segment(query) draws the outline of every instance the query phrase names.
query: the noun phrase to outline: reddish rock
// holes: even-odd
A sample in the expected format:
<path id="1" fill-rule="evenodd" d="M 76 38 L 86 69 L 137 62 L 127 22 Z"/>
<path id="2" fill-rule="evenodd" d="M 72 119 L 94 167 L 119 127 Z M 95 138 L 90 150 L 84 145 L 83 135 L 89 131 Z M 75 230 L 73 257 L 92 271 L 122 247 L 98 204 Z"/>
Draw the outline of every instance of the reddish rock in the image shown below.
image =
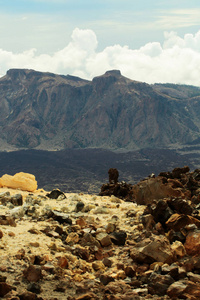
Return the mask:
<path id="1" fill-rule="evenodd" d="M 25 291 L 25 292 L 19 295 L 20 299 L 21 300 L 43 300 L 43 298 L 41 297 L 39 297 L 34 293 L 27 291 Z"/>
<path id="2" fill-rule="evenodd" d="M 39 266 L 30 265 L 27 269 L 25 269 L 23 273 L 24 273 L 24 276 L 28 281 L 33 282 L 38 282 L 42 277 L 41 267 Z"/>
<path id="3" fill-rule="evenodd" d="M 100 280 L 103 285 L 106 285 L 110 282 L 114 281 L 114 278 L 111 276 L 106 274 L 102 274 L 100 277 Z"/>
<path id="4" fill-rule="evenodd" d="M 63 256 L 58 258 L 58 263 L 57 261 L 58 266 L 60 266 L 62 268 L 68 268 L 68 261 L 66 257 Z"/>
<path id="5" fill-rule="evenodd" d="M 200 254 L 200 230 L 194 230 L 196 231 L 189 232 L 186 238 L 186 241 L 184 245 L 186 250 L 187 254 L 193 256 L 199 256 Z"/>
<path id="6" fill-rule="evenodd" d="M 93 293 L 88 293 L 84 294 L 76 298 L 76 300 L 93 300 L 98 299 L 96 295 Z"/>
<path id="7" fill-rule="evenodd" d="M 136 203 L 138 204 L 145 205 L 152 203 L 153 200 L 157 200 L 162 199 L 169 197 L 185 197 L 185 194 L 183 189 L 179 187 L 180 188 L 174 188 L 173 186 L 173 182 L 170 182 L 164 181 L 162 177 L 159 176 L 155 178 L 150 178 L 140 182 L 137 184 L 132 187 L 134 188 L 132 188 Z"/>
<path id="8" fill-rule="evenodd" d="M 11 285 L 10 285 L 5 282 L 0 282 L 0 297 L 3 297 L 9 292 L 13 289 Z"/>
<path id="9" fill-rule="evenodd" d="M 186 215 L 174 214 L 167 220 L 166 224 L 169 229 L 173 229 L 175 231 L 180 231 L 181 228 L 185 227 L 185 226 L 190 224 L 194 224 L 198 227 L 200 227 L 200 221 L 197 219 L 191 216 Z"/>
<path id="10" fill-rule="evenodd" d="M 153 236 L 144 240 L 133 247 L 132 251 L 131 251 L 130 255 L 133 260 L 140 263 L 146 263 L 161 262 L 165 263 L 166 262 L 171 262 L 173 257 L 170 244 L 168 240 L 165 236 L 159 235 L 161 236 Z"/>
<path id="11" fill-rule="evenodd" d="M 200 299 L 200 287 L 199 283 L 195 283 L 191 281 L 187 280 L 180 280 L 175 282 L 170 285 L 167 291 L 167 295 L 171 297 L 172 298 L 180 298 L 187 299 L 196 300 Z"/>
<path id="12" fill-rule="evenodd" d="M 3 236 L 3 233 L 0 229 L 0 238 L 4 237 Z"/>

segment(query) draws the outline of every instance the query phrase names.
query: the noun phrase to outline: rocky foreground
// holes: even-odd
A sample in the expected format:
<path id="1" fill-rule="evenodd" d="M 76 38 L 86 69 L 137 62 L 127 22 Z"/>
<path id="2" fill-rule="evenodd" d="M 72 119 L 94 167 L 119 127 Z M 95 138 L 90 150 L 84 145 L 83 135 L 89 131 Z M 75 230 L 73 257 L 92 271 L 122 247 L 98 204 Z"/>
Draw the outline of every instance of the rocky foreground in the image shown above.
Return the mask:
<path id="1" fill-rule="evenodd" d="M 0 191 L 0 292 L 1 299 L 24 300 L 35 299 L 46 300 L 66 299 L 70 300 L 97 299 L 113 300 L 166 299 L 200 299 L 200 170 L 190 171 L 188 167 L 174 169 L 172 172 L 163 172 L 157 178 L 153 175 L 133 186 L 110 179 L 109 183 L 102 186 L 100 195 L 69 194 L 56 190 L 48 193 L 43 190 L 29 192 L 2 187 Z"/>

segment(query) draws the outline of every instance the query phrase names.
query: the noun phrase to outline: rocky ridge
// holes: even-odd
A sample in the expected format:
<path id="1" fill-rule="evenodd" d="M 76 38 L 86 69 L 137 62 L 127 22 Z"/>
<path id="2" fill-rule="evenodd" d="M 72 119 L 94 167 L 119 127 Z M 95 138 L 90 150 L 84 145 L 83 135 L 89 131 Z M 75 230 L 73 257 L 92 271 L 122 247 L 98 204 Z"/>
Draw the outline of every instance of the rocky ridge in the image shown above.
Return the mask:
<path id="1" fill-rule="evenodd" d="M 187 144 L 199 144 L 200 132 L 200 89 L 196 87 L 180 85 L 160 84 L 150 85 L 125 78 L 118 70 L 107 71 L 104 75 L 96 77 L 91 81 L 71 76 L 63 76 L 50 73 L 45 73 L 23 69 L 11 69 L 0 80 L 0 124 L 1 150 L 30 149 L 57 150 L 67 148 L 90 148 L 121 149 L 162 148 L 175 147 Z"/>
<path id="2" fill-rule="evenodd" d="M 52 300 L 59 299 L 77 300 L 86 299 L 118 300 L 162 299 L 186 299 L 197 300 L 200 296 L 200 246 L 200 169 L 192 172 L 187 166 L 182 168 L 176 168 L 169 172 L 163 172 L 156 176 L 154 174 L 135 185 L 131 186 L 123 182 L 118 182 L 118 175 L 115 171 L 109 172 L 109 183 L 102 185 L 101 196 L 88 195 L 80 193 L 68 194 L 56 189 L 48 193 L 43 190 L 38 190 L 33 193 L 23 192 L 6 188 L 1 188 L 0 199 L 0 237 L 1 241 L 0 254 L 2 259 L 0 265 L 0 297 L 11 300 L 28 299 Z"/>

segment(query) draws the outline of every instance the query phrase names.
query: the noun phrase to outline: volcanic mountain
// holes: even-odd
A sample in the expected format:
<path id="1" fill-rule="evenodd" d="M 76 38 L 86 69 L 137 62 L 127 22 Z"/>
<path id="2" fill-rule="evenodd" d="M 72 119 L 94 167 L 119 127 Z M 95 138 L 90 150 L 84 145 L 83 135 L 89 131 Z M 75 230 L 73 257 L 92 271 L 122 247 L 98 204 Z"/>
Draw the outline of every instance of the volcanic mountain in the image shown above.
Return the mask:
<path id="1" fill-rule="evenodd" d="M 0 124 L 1 150 L 28 149 L 58 150 L 68 148 L 90 148 L 119 149 L 131 150 L 145 148 L 175 148 L 179 145 L 196 144 L 200 141 L 200 88 L 192 86 L 167 84 L 157 84 L 151 85 L 126 78 L 117 70 L 108 71 L 104 75 L 96 77 L 91 81 L 68 75 L 64 76 L 50 73 L 45 73 L 24 69 L 11 69 L 0 80 Z"/>

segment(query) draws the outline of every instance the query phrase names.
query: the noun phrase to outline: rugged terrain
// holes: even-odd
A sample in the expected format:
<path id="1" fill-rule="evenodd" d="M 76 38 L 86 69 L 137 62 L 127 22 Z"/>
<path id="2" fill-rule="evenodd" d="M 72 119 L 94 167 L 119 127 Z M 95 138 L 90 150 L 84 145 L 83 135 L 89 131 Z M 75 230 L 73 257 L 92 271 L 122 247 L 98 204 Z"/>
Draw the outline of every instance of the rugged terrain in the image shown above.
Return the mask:
<path id="1" fill-rule="evenodd" d="M 144 148 L 164 148 L 181 146 L 187 144 L 198 144 L 200 139 L 200 88 L 191 86 L 162 84 L 149 85 L 144 83 L 131 80 L 121 75 L 120 71 L 115 70 L 106 72 L 103 76 L 95 77 L 91 82 L 76 77 L 51 74 L 22 69 L 11 69 L 0 80 L 0 122 L 1 150 L 6 150 L 34 148 L 46 150 L 55 150 L 67 148 L 97 148 L 134 150 Z"/>
<path id="2" fill-rule="evenodd" d="M 157 300 L 178 299 L 199 300 L 200 293 L 200 169 L 191 172 L 188 166 L 171 170 L 141 181 L 134 185 L 129 185 L 129 203 L 127 197 L 111 195 L 105 196 L 111 191 L 118 191 L 124 189 L 125 183 L 113 182 L 110 176 L 110 183 L 102 186 L 101 191 L 102 196 L 79 193 L 64 193 L 58 189 L 47 193 L 41 189 L 31 192 L 9 189 L 5 187 L 0 189 L 0 254 L 1 258 L 0 267 L 0 299 L 17 300 L 131 300 L 153 299 Z M 27 189 L 29 187 L 24 180 Z"/>

